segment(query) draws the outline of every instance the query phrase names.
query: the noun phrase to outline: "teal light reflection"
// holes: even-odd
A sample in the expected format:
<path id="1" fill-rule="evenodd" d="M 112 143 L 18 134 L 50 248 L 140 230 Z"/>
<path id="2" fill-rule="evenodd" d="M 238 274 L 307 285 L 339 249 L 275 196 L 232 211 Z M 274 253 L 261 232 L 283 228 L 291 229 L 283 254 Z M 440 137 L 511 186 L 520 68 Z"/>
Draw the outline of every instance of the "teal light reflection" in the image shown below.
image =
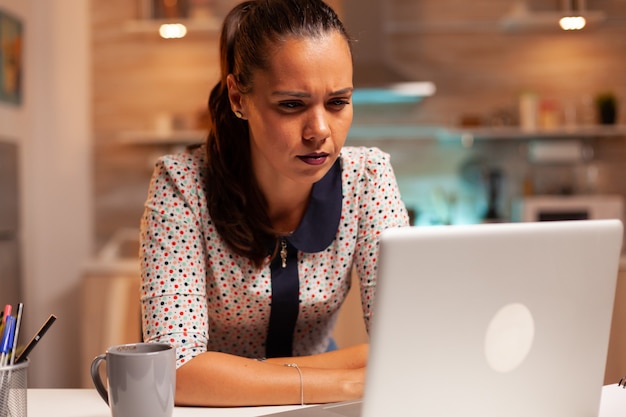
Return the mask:
<path id="1" fill-rule="evenodd" d="M 415 212 L 415 218 L 413 224 L 417 226 L 438 225 L 456 225 L 481 223 L 486 207 L 486 199 L 484 193 L 479 190 L 468 190 L 459 182 L 457 177 L 453 176 L 422 175 L 418 177 L 401 176 L 397 178 L 400 191 L 405 206 Z"/>

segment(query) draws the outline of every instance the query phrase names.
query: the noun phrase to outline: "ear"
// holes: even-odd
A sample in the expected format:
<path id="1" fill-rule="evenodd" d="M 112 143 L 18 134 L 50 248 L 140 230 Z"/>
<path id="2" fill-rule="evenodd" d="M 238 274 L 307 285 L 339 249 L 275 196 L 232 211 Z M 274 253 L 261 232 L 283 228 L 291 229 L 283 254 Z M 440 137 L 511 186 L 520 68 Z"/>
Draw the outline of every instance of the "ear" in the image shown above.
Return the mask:
<path id="1" fill-rule="evenodd" d="M 242 100 L 243 96 L 238 87 L 237 82 L 233 74 L 229 74 L 226 79 L 227 83 L 228 94 L 231 106 L 232 111 L 234 112 L 236 111 L 243 112 L 243 105 Z"/>

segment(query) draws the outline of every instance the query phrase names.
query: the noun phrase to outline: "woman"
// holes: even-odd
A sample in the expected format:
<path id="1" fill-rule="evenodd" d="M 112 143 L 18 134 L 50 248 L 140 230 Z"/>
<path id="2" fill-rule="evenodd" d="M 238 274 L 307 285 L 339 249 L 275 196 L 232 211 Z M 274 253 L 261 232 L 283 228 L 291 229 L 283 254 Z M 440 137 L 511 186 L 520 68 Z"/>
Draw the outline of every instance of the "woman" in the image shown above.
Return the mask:
<path id="1" fill-rule="evenodd" d="M 353 267 L 358 271 L 365 322 L 368 326 L 374 294 L 378 235 L 386 228 L 408 225 L 408 220 L 387 155 L 376 149 L 343 147 L 352 119 L 352 57 L 349 37 L 334 11 L 320 0 L 255 0 L 237 5 L 225 19 L 221 39 L 221 79 L 211 92 L 209 106 L 212 123 L 206 145 L 183 154 L 163 158 L 156 165 L 142 222 L 142 299 L 144 339 L 174 344 L 177 348 L 177 377 L 176 400 L 179 405 L 228 406 L 331 402 L 358 398 L 362 395 L 367 353 L 367 344 L 328 352 L 333 325 L 350 285 L 350 272 Z"/>

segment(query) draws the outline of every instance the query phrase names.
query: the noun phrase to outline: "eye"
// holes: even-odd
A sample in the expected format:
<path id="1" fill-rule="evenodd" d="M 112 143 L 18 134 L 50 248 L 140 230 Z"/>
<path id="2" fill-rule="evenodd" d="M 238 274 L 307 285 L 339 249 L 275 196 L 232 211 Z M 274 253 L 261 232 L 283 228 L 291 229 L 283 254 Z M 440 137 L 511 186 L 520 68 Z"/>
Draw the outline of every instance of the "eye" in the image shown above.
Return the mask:
<path id="1" fill-rule="evenodd" d="M 329 105 L 330 107 L 339 108 L 339 109 L 344 107 L 345 106 L 351 104 L 350 99 L 346 98 L 343 98 L 339 99 L 333 99 L 329 101 Z"/>
<path id="2" fill-rule="evenodd" d="M 284 101 L 279 103 L 279 107 L 280 107 L 287 110 L 294 110 L 299 108 L 303 106 L 302 102 L 296 101 Z"/>

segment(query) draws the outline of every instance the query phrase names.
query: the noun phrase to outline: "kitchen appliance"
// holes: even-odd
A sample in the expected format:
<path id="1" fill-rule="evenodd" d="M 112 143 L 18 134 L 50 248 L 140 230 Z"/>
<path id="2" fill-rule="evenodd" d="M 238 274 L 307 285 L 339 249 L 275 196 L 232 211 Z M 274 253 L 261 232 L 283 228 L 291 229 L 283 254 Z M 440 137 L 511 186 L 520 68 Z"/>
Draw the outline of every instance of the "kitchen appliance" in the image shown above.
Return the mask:
<path id="1" fill-rule="evenodd" d="M 536 195 L 521 198 L 515 202 L 512 210 L 513 220 L 525 222 L 544 221 L 573 220 L 614 219 L 624 220 L 624 200 L 622 196 L 618 195 Z"/>
<path id="2" fill-rule="evenodd" d="M 18 169 L 18 150 L 15 144 L 0 141 L 0 307 L 9 304 L 16 305 L 21 302 L 20 273 L 19 217 Z"/>

